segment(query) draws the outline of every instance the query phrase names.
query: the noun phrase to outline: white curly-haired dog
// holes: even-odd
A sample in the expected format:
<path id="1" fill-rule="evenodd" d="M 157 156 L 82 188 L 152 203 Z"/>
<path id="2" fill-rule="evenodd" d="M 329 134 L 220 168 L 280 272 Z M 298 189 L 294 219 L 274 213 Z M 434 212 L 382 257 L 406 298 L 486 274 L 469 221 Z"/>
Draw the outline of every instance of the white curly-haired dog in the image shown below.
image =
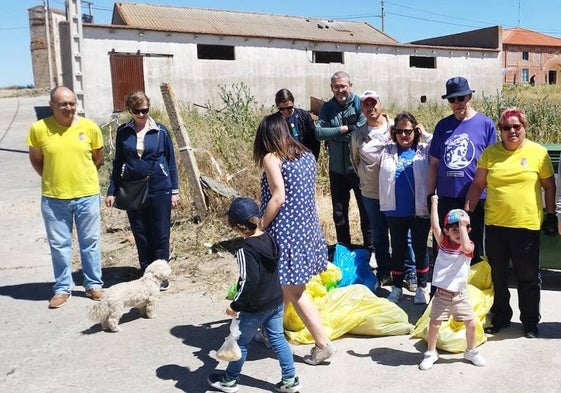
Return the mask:
<path id="1" fill-rule="evenodd" d="M 92 306 L 89 312 L 89 316 L 93 321 L 101 323 L 102 329 L 114 332 L 121 330 L 119 327 L 119 321 L 125 310 L 131 307 L 139 309 L 142 315 L 151 318 L 155 318 L 155 306 L 160 294 L 160 283 L 171 274 L 171 269 L 167 261 L 162 259 L 158 259 L 150 264 L 146 269 L 144 275 L 139 279 L 114 285 L 106 290 L 104 292 L 99 302 Z"/>

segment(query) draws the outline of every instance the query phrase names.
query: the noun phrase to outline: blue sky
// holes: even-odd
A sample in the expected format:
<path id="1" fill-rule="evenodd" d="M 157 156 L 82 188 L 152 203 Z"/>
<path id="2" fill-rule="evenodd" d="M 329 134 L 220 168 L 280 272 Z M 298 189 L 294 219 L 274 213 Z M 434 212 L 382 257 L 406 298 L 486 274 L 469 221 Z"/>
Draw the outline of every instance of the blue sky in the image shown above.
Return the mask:
<path id="1" fill-rule="evenodd" d="M 385 14 L 384 23 L 384 32 L 400 42 L 406 42 L 496 25 L 501 25 L 506 28 L 519 26 L 561 38 L 561 26 L 558 19 L 561 14 L 561 0 L 474 0 L 466 1 L 432 0 L 415 1 L 405 0 L 394 1 L 384 1 Z M 377 28 L 382 29 L 381 2 L 377 0 L 241 0 L 135 0 L 130 2 L 243 11 L 348 20 L 365 21 Z M 43 4 L 43 0 L 2 0 L 0 7 L 0 48 L 4 58 L 0 63 L 0 87 L 14 85 L 25 86 L 33 83 L 29 35 L 28 9 L 34 6 Z M 91 0 L 94 23 L 110 23 L 114 1 L 108 0 Z M 48 0 L 49 7 L 65 10 L 65 0 Z M 83 13 L 89 12 L 86 4 L 82 1 Z"/>

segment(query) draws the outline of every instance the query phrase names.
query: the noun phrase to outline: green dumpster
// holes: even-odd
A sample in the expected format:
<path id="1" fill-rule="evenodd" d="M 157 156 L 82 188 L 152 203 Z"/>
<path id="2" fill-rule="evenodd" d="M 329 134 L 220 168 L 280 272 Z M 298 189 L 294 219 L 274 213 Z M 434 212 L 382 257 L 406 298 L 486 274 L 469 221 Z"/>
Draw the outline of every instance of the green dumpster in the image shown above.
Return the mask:
<path id="1" fill-rule="evenodd" d="M 546 236 L 542 234 L 540 241 L 540 264 L 542 268 L 551 269 L 557 269 L 561 270 L 561 236 L 552 237 Z M 543 144 L 547 149 L 555 171 L 556 179 L 559 175 L 557 171 L 561 153 L 561 144 Z"/>

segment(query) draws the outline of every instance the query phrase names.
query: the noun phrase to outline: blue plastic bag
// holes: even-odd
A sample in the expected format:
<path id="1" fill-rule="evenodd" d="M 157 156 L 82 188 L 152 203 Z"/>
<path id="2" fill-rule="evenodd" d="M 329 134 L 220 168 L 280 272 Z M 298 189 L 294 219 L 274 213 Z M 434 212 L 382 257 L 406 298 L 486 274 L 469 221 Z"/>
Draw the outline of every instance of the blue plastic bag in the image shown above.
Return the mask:
<path id="1" fill-rule="evenodd" d="M 347 286 L 353 284 L 361 284 L 367 286 L 373 293 L 377 287 L 377 279 L 369 265 L 369 261 L 371 252 L 365 248 L 359 248 L 351 249 L 341 244 L 336 244 L 333 259 L 333 264 L 340 268 L 342 272 L 342 278 L 337 284 L 338 287 Z"/>

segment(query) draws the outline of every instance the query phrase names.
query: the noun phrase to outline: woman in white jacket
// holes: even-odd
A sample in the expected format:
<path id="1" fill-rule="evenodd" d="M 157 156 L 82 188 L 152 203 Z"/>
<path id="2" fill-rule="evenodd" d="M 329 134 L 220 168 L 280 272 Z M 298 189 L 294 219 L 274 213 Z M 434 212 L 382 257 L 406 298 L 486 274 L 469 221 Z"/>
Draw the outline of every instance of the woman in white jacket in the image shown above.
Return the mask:
<path id="1" fill-rule="evenodd" d="M 427 252 L 427 241 L 430 228 L 430 222 L 426 203 L 427 189 L 426 181 L 429 167 L 428 162 L 428 151 L 432 135 L 425 132 L 423 128 L 410 112 L 402 112 L 396 116 L 391 132 L 392 141 L 387 144 L 381 154 L 379 181 L 380 209 L 386 215 L 390 232 L 392 252 L 392 268 L 391 272 L 393 281 L 392 291 L 387 300 L 396 302 L 403 297 L 402 291 L 404 272 L 404 262 L 407 251 L 407 233 L 411 230 L 411 240 L 415 256 L 417 275 L 417 288 L 414 300 L 414 304 L 427 304 L 428 300 L 427 285 L 429 266 Z"/>

